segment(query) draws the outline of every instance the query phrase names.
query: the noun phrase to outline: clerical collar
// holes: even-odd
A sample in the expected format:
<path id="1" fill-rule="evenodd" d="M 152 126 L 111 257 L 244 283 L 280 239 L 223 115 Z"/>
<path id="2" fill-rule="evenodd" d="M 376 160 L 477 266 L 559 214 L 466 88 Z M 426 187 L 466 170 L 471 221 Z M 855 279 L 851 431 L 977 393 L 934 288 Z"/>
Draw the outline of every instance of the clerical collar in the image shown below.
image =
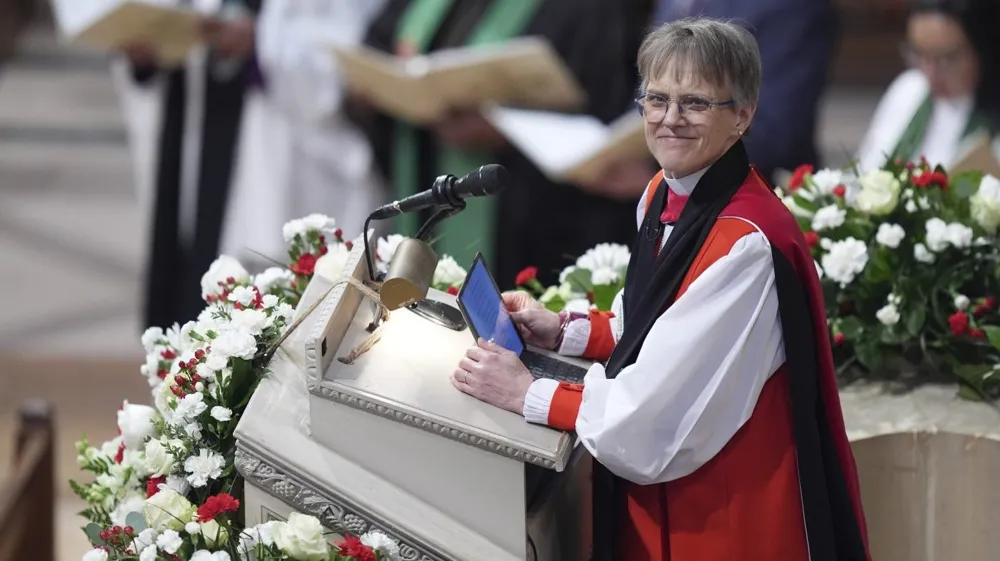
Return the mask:
<path id="1" fill-rule="evenodd" d="M 709 166 L 686 176 L 676 179 L 671 179 L 664 172 L 664 180 L 671 191 L 677 195 L 688 196 L 693 192 L 700 179 L 701 179 L 711 166 Z"/>

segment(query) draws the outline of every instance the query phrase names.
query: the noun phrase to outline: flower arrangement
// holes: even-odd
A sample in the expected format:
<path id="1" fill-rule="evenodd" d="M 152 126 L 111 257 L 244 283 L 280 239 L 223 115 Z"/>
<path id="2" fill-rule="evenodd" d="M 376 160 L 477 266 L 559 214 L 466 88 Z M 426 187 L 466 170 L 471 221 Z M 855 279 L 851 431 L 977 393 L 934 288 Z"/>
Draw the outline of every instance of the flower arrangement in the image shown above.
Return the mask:
<path id="1" fill-rule="evenodd" d="M 286 223 L 283 233 L 288 245 L 288 267 L 272 267 L 252 277 L 236 259 L 223 255 L 216 260 L 200 281 L 206 308 L 195 321 L 165 329 L 150 327 L 141 337 L 147 357 L 141 369 L 151 388 L 153 406 L 125 403 L 117 414 L 118 436 L 96 447 L 84 439 L 77 443 L 77 460 L 82 470 L 93 475 L 92 483 L 69 482 L 72 490 L 88 504 L 82 514 L 89 522 L 83 530 L 95 548 L 84 555 L 84 561 L 131 560 L 142 561 L 323 560 L 385 561 L 399 559 L 399 545 L 383 533 L 371 532 L 359 537 L 349 535 L 330 547 L 317 518 L 293 513 L 287 522 L 274 521 L 245 529 L 240 523 L 241 478 L 234 465 L 236 427 L 275 350 L 292 328 L 293 313 L 321 258 L 332 259 L 334 270 L 342 269 L 351 248 L 331 219 L 319 214 Z M 447 291 L 465 273 L 454 262 L 443 259 L 434 283 Z M 392 237 L 378 242 L 386 262 L 391 258 Z"/>
<path id="2" fill-rule="evenodd" d="M 997 244 L 997 230 L 1000 225 L 1000 179 L 974 172 L 950 176 L 942 167 L 931 167 L 924 158 L 917 162 L 890 161 L 884 167 L 859 174 L 850 170 L 821 169 L 803 166 L 796 170 L 785 191 L 777 190 L 798 221 L 812 250 L 824 288 L 827 311 L 839 371 L 881 376 L 897 374 L 899 360 L 933 371 L 958 375 L 965 396 L 996 397 L 1000 391 L 1000 332 L 997 299 L 1000 289 L 1000 255 Z"/>
<path id="3" fill-rule="evenodd" d="M 606 311 L 610 310 L 617 294 L 624 286 L 624 280 L 630 256 L 629 250 L 625 245 L 606 243 L 595 246 L 579 257 L 574 265 L 569 266 L 560 273 L 558 286 L 544 287 L 537 279 L 538 271 L 536 267 L 525 268 L 516 277 L 515 286 L 534 295 L 549 309 L 555 311 L 587 312 L 591 308 Z"/>
<path id="4" fill-rule="evenodd" d="M 467 271 L 457 263 L 453 257 L 444 253 L 439 260 L 432 279 L 431 286 L 436 289 L 453 295 L 457 295 L 465 279 Z M 388 265 L 400 243 L 406 238 L 401 235 L 393 234 L 383 238 L 378 238 L 376 246 L 376 267 L 383 273 L 388 270 Z"/>

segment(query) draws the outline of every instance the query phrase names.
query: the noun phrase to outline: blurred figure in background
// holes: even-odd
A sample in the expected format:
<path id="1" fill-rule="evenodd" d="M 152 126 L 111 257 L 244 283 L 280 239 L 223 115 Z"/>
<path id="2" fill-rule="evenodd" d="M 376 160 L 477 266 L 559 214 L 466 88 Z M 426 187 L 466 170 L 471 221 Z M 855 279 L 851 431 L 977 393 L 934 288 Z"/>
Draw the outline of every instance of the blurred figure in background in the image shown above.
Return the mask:
<path id="1" fill-rule="evenodd" d="M 527 266 L 538 266 L 541 283 L 553 283 L 574 257 L 600 242 L 631 243 L 635 233 L 635 200 L 619 201 L 582 191 L 579 186 L 554 183 L 517 151 L 473 108 L 455 107 L 450 116 L 433 126 L 414 130 L 403 123 L 369 109 L 355 115 L 366 126 L 375 147 L 378 165 L 395 190 L 396 199 L 430 188 L 435 177 L 442 174 L 462 175 L 486 163 L 501 163 L 509 169 L 513 183 L 497 197 L 473 199 L 465 211 L 443 222 L 435 234 L 437 252 L 452 254 L 461 265 L 469 266 L 477 250 L 482 250 L 503 289 L 511 287 L 518 271 Z M 601 0 L 391 0 L 368 32 L 367 45 L 405 57 L 446 48 L 500 43 L 521 36 L 541 36 L 547 39 L 578 80 L 589 100 L 584 111 L 607 123 L 622 115 L 636 87 L 634 68 L 625 65 L 625 4 Z M 412 235 L 414 231 L 406 227 L 400 233 Z"/>
<path id="2" fill-rule="evenodd" d="M 333 217 L 348 240 L 362 233 L 363 221 L 373 209 L 384 202 L 384 190 L 374 169 L 372 151 L 367 138 L 346 118 L 343 108 L 345 89 L 331 46 L 359 44 L 371 21 L 383 6 L 385 0 L 269 0 L 263 8 L 258 27 L 258 58 L 268 83 L 267 95 L 279 117 L 287 122 L 289 129 L 288 143 L 273 143 L 273 159 L 289 158 L 281 164 L 284 173 L 274 200 L 276 213 L 282 215 L 284 221 L 318 212 Z M 280 224 L 272 231 L 280 233 Z"/>
<path id="3" fill-rule="evenodd" d="M 641 26 L 647 29 L 667 22 L 690 17 L 706 17 L 727 19 L 748 29 L 758 42 L 763 66 L 763 79 L 758 110 L 744 140 L 751 159 L 769 181 L 775 181 L 775 171 L 790 170 L 802 164 L 819 164 L 816 136 L 819 103 L 826 84 L 834 53 L 836 29 L 834 8 L 830 0 L 630 0 L 637 10 L 648 10 Z M 609 168 L 601 182 L 625 196 L 639 197 L 655 169 L 653 161 L 643 159 L 623 161 Z M 634 66 L 635 51 L 630 54 Z"/>
<path id="4" fill-rule="evenodd" d="M 857 156 L 859 169 L 871 169 L 881 167 L 888 158 L 910 160 L 925 156 L 931 165 L 950 166 L 958 162 L 983 138 L 995 138 L 1000 131 L 1000 39 L 995 28 L 1000 21 L 1000 2 L 996 0 L 914 0 L 907 25 L 907 39 L 902 53 L 911 68 L 896 78 L 881 100 Z M 994 141 L 994 152 L 1000 155 L 1000 143 Z"/>
<path id="5" fill-rule="evenodd" d="M 138 43 L 126 49 L 125 60 L 116 61 L 114 73 L 123 100 L 141 205 L 151 209 L 152 224 L 143 325 L 165 326 L 194 319 L 205 306 L 201 299 L 200 279 L 221 251 L 245 259 L 238 250 L 256 245 L 253 235 L 259 224 L 257 214 L 270 212 L 266 205 L 251 206 L 254 194 L 274 187 L 275 182 L 267 174 L 271 167 L 266 157 L 266 145 L 260 144 L 266 131 L 272 138 L 279 132 L 267 123 L 259 92 L 260 78 L 254 63 L 255 18 L 263 0 L 190 0 L 192 7 L 206 16 L 204 22 L 205 47 L 192 52 L 185 65 L 170 68 L 161 64 L 152 48 Z"/>

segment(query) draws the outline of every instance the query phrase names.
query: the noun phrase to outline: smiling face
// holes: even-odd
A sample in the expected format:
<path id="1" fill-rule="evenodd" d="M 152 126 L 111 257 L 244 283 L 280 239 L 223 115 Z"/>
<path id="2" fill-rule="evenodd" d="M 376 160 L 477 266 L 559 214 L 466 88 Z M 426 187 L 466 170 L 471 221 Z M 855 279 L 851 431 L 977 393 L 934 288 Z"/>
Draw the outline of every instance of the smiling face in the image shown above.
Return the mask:
<path id="1" fill-rule="evenodd" d="M 739 107 L 734 104 L 719 106 L 698 107 L 698 102 L 702 100 L 714 103 L 724 103 L 732 100 L 731 93 L 728 88 L 712 84 L 699 76 L 697 72 L 675 71 L 671 65 L 655 79 L 651 79 L 646 85 L 646 94 L 659 97 L 647 102 L 645 132 L 647 146 L 668 177 L 677 178 L 689 175 L 711 165 L 735 144 L 752 119 L 755 108 Z M 687 102 L 687 108 L 682 112 L 676 102 L 671 101 L 666 104 L 666 112 L 654 110 L 652 106 L 663 99 Z"/>
<path id="2" fill-rule="evenodd" d="M 954 98 L 972 94 L 980 78 L 980 71 L 978 57 L 958 21 L 944 14 L 930 12 L 914 14 L 909 18 L 907 28 L 907 44 L 904 55 L 909 65 L 918 69 L 926 76 L 933 96 L 939 98 Z"/>

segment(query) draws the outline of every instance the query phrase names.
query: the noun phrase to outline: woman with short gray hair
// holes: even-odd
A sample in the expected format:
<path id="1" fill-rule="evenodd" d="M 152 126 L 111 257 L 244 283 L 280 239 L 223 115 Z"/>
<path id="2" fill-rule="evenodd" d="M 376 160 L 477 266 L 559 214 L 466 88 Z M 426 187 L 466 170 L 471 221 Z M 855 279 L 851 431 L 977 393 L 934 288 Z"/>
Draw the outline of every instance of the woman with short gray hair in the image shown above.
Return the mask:
<path id="1" fill-rule="evenodd" d="M 600 560 L 747 561 L 868 560 L 867 541 L 856 471 L 841 413 L 822 292 L 813 259 L 796 221 L 749 161 L 741 139 L 754 119 L 762 68 L 754 38 L 744 30 L 723 20 L 693 19 L 668 23 L 648 35 L 638 53 L 644 93 L 636 101 L 645 121 L 646 144 L 662 169 L 649 184 L 638 206 L 638 232 L 627 271 L 625 289 L 617 296 L 613 313 L 555 314 L 523 293 L 504 294 L 504 302 L 528 343 L 596 361 L 579 385 L 533 378 L 514 353 L 485 340 L 470 349 L 452 376 L 455 387 L 473 396 L 559 430 L 575 430 L 594 460 L 594 558 Z"/>

